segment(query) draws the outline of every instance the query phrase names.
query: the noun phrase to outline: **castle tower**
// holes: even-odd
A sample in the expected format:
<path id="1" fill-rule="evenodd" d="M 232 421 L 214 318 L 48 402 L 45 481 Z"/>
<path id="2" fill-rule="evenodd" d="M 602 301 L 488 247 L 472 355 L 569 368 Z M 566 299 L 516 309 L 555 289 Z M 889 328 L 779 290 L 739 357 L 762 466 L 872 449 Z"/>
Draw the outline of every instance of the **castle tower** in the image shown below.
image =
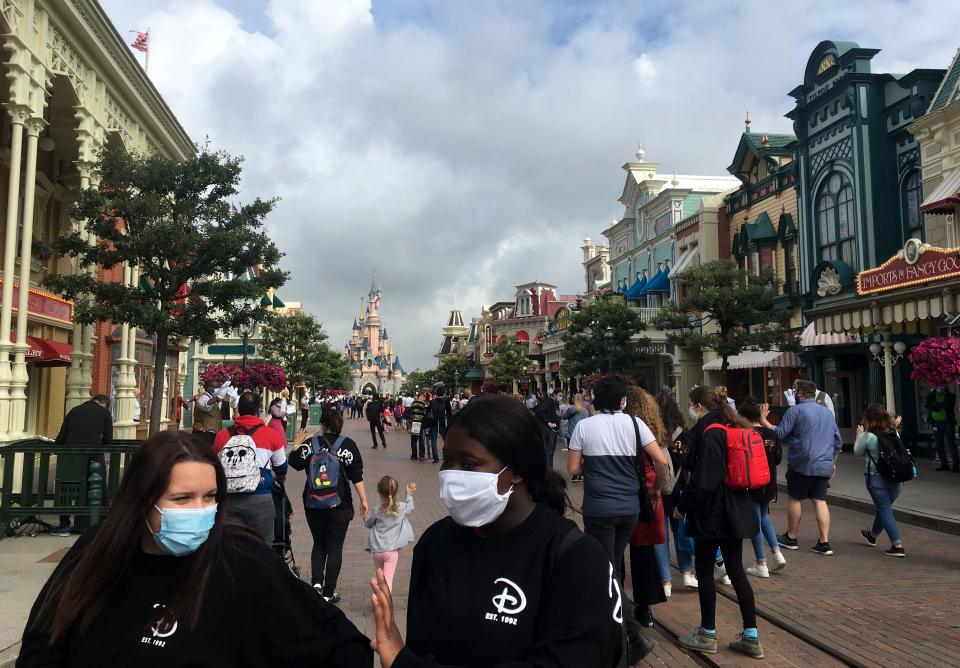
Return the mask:
<path id="1" fill-rule="evenodd" d="M 380 311 L 382 292 L 381 284 L 374 271 L 366 299 L 361 299 L 360 314 L 355 320 L 351 332 L 351 337 L 345 349 L 347 356 L 351 361 L 350 377 L 354 392 L 375 391 L 386 394 L 397 394 L 405 379 L 405 373 L 396 360 L 394 348 Z"/>

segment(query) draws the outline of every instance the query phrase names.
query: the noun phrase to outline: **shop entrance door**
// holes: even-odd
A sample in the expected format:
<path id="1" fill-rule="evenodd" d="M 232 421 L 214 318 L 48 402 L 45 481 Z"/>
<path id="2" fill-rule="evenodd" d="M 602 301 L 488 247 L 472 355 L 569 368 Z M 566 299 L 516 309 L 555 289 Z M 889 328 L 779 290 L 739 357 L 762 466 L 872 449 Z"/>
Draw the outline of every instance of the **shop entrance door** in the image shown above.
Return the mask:
<path id="1" fill-rule="evenodd" d="M 856 437 L 856 428 L 861 408 L 859 380 L 858 372 L 832 371 L 826 373 L 826 390 L 833 400 L 836 413 L 836 418 L 843 443 L 848 444 L 853 443 Z"/>

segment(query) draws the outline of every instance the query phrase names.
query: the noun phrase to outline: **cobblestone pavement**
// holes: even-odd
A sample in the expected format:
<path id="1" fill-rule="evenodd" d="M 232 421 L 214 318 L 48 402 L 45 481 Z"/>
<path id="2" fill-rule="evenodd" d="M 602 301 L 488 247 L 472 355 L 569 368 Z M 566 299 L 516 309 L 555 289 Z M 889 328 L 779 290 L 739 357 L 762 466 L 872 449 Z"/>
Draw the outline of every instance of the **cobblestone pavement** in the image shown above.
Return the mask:
<path id="1" fill-rule="evenodd" d="M 785 551 L 788 568 L 763 580 L 751 578 L 760 611 L 832 647 L 865 666 L 960 666 L 960 589 L 955 581 L 960 568 L 960 537 L 902 524 L 901 535 L 908 554 L 906 560 L 885 557 L 883 540 L 874 549 L 863 543 L 858 530 L 871 522 L 870 516 L 852 510 L 833 509 L 831 542 L 836 554 L 825 558 L 807 550 L 817 540 L 812 508 L 805 507 L 800 532 L 801 551 Z M 416 509 L 410 518 L 417 536 L 446 513 L 439 499 L 438 466 L 428 461 L 410 461 L 409 436 L 404 432 L 388 432 L 388 450 L 372 450 L 366 421 L 348 419 L 343 431 L 360 445 L 370 504 L 376 503 L 376 483 L 382 475 L 390 474 L 402 483 L 417 482 Z M 344 599 L 340 607 L 365 634 L 374 632 L 368 585 L 374 567 L 364 548 L 367 532 L 357 518 L 350 526 L 344 551 L 344 565 L 338 588 Z M 764 661 L 745 660 L 723 648 L 714 659 L 718 665 L 785 666 L 844 665 L 765 619 L 760 619 L 760 631 L 767 655 Z M 697 593 L 683 591 L 677 576 L 674 594 L 669 602 L 653 609 L 656 617 L 672 630 L 686 632 L 698 623 Z M 309 579 L 311 538 L 298 502 L 303 476 L 292 471 L 287 486 L 298 512 L 293 519 L 293 545 L 305 579 Z M 660 646 L 647 660 L 647 665 L 664 666 L 698 665 L 659 630 L 652 632 Z M 394 584 L 398 623 L 404 629 L 412 549 L 402 550 Z M 734 601 L 718 600 L 718 624 L 722 647 L 739 629 L 739 613 Z M 785 502 L 773 505 L 772 516 L 779 532 L 785 527 Z M 571 489 L 572 501 L 579 507 L 582 487 L 574 484 Z M 752 563 L 752 549 L 745 543 L 745 561 Z M 564 453 L 557 451 L 557 465 L 562 465 Z"/>

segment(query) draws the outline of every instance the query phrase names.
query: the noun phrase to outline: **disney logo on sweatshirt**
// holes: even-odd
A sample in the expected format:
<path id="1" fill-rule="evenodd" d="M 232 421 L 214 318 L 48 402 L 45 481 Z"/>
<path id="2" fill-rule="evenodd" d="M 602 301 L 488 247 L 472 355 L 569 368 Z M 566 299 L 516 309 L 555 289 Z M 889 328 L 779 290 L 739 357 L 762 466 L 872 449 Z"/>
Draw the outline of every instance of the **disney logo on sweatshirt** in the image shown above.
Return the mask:
<path id="1" fill-rule="evenodd" d="M 141 638 L 141 643 L 151 645 L 158 647 L 165 647 L 166 643 L 163 639 L 172 636 L 177 630 L 178 626 L 178 622 L 161 609 L 165 607 L 161 604 L 157 603 L 152 607 L 155 609 L 161 608 L 159 616 L 150 628 L 152 635 L 148 636 L 144 634 Z"/>
<path id="2" fill-rule="evenodd" d="M 525 609 L 527 604 L 525 594 L 517 584 L 506 578 L 498 578 L 494 581 L 494 585 L 503 585 L 502 590 L 495 594 L 491 600 L 494 606 L 495 612 L 489 612 L 485 614 L 485 620 L 492 621 L 499 621 L 505 624 L 516 626 L 518 619 L 513 615 L 517 615 Z"/>

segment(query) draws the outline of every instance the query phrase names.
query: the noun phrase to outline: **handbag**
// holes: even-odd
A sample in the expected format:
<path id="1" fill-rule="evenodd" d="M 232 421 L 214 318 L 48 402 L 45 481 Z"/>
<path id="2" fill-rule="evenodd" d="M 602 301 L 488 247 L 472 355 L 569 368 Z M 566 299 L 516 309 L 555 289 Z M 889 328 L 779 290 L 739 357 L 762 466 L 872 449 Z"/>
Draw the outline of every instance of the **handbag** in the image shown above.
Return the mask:
<path id="1" fill-rule="evenodd" d="M 687 532 L 687 522 L 685 516 L 682 516 L 678 522 L 676 538 L 676 547 L 678 551 L 694 552 L 694 540 Z"/>
<path id="2" fill-rule="evenodd" d="M 415 421 L 417 422 L 412 422 L 410 426 L 409 433 L 414 436 L 420 435 L 422 427 L 422 423 L 419 421 Z"/>
<path id="3" fill-rule="evenodd" d="M 643 448 L 636 418 L 629 416 L 635 432 L 637 456 L 635 462 L 635 467 L 639 482 L 639 505 L 638 522 L 651 523 L 656 523 L 657 519 L 647 486 L 646 481 L 646 476 L 642 462 L 641 453 L 650 460 L 652 467 L 653 463 L 649 455 Z"/>

